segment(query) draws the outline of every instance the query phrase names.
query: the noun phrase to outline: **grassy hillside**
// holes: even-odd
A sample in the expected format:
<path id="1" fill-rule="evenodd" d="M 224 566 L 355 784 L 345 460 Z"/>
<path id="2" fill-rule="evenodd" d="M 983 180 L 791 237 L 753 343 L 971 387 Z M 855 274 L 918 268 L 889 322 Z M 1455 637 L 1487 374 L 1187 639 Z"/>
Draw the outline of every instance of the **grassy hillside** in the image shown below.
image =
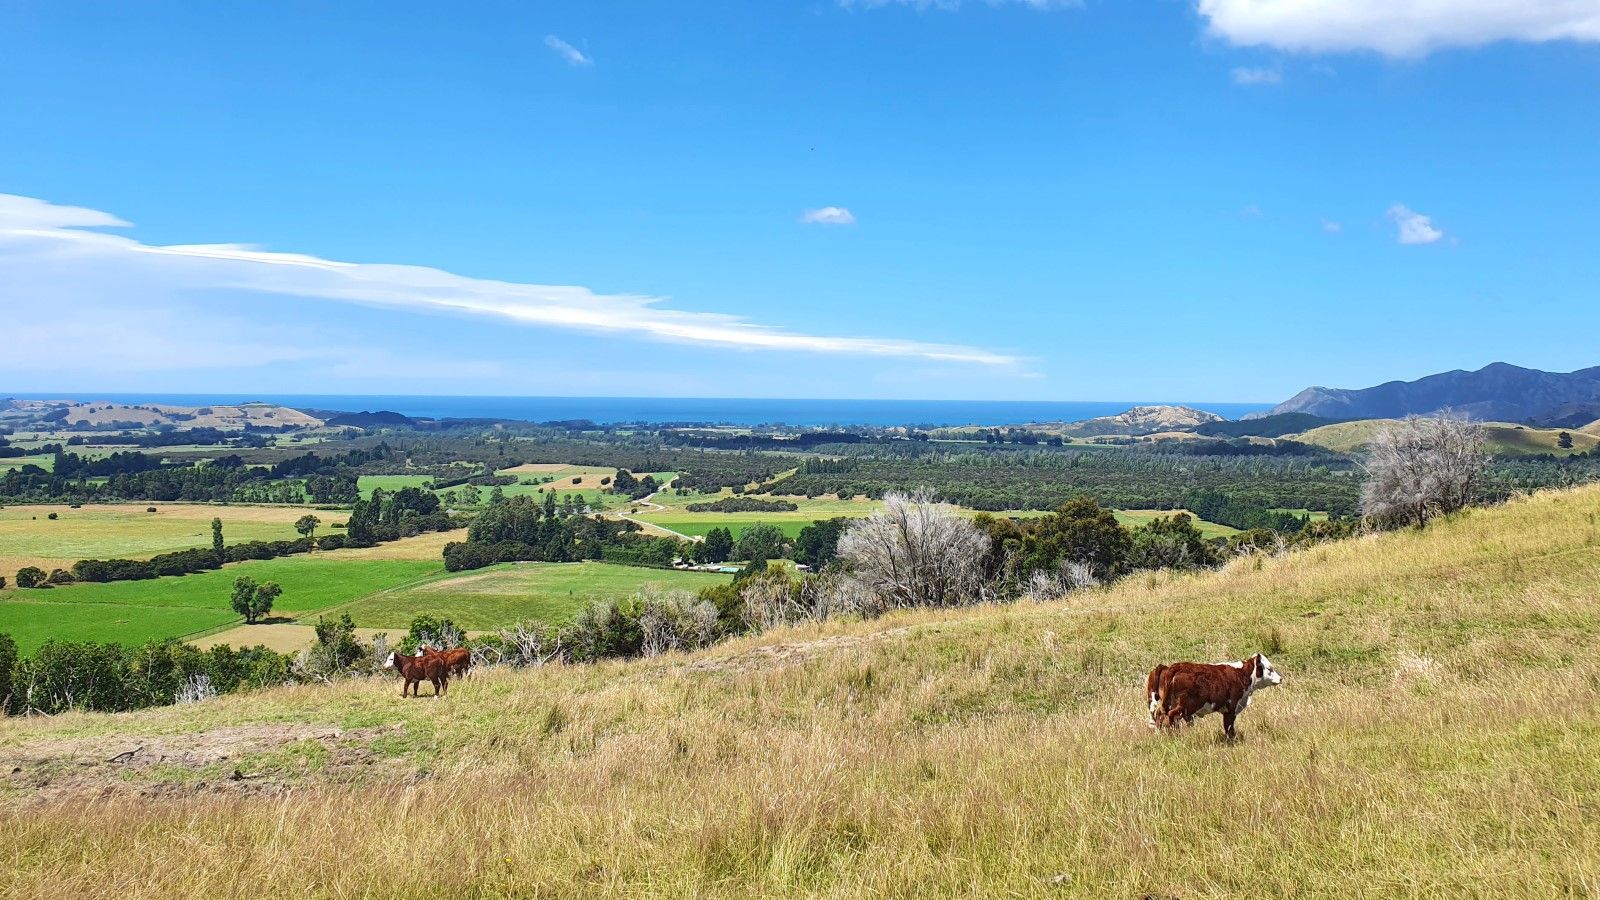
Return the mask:
<path id="1" fill-rule="evenodd" d="M 1567 429 L 1573 440 L 1573 448 L 1565 451 L 1556 445 L 1562 429 L 1535 428 L 1506 423 L 1485 423 L 1488 451 L 1500 455 L 1555 454 L 1559 455 L 1587 451 L 1600 444 L 1600 436 Z M 1365 447 L 1382 427 L 1395 421 L 1388 419 L 1369 419 L 1326 425 L 1297 434 L 1287 435 L 1287 439 L 1325 447 L 1340 452 L 1353 452 Z"/>
<path id="2" fill-rule="evenodd" d="M 1220 573 L 1144 576 L 1061 603 L 920 613 L 779 631 L 688 657 L 481 675 L 455 684 L 445 700 L 401 701 L 393 681 L 299 687 L 124 715 L 73 714 L 1 724 L 0 834 L 8 896 L 756 896 L 1557 897 L 1600 893 L 1600 487 L 1470 512 L 1431 527 L 1318 547 L 1280 559 L 1238 560 Z M 1242 741 L 1224 745 L 1215 717 L 1173 739 L 1145 728 L 1142 675 L 1157 660 L 1234 658 L 1266 649 L 1286 676 L 1241 718 Z M 107 760 L 141 746 L 126 764 Z"/>

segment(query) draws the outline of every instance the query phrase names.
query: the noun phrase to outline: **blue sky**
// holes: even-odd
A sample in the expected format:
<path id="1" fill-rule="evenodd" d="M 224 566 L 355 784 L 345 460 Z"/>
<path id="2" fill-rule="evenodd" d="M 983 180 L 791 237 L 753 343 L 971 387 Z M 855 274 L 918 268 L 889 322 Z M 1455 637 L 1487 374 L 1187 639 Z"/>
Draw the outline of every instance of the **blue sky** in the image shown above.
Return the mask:
<path id="1" fill-rule="evenodd" d="M 173 391 L 1274 401 L 1312 383 L 1353 387 L 1500 360 L 1561 371 L 1595 364 L 1600 321 L 1600 0 L 1165 0 L 679 3 L 95 3 L 11 0 L 0 8 L 0 391 Z"/>

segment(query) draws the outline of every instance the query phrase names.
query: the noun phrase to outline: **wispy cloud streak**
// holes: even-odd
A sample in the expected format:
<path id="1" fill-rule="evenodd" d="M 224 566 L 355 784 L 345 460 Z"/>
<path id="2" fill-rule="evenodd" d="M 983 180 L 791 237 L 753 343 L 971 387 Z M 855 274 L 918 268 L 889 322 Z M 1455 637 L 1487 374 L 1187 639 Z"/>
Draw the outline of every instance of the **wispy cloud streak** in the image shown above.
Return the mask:
<path id="1" fill-rule="evenodd" d="M 571 44 L 555 35 L 546 35 L 544 42 L 546 46 L 556 53 L 571 65 L 578 66 L 593 66 L 593 60 L 588 56 Z"/>
<path id="2" fill-rule="evenodd" d="M 520 324 L 735 349 L 894 357 L 1017 368 L 1024 360 L 982 348 L 882 337 L 816 335 L 754 323 L 732 315 L 665 308 L 665 298 L 640 294 L 601 294 L 581 286 L 533 284 L 474 278 L 424 266 L 343 262 L 310 255 L 274 252 L 243 244 L 154 245 L 90 229 L 127 226 L 121 219 L 97 210 L 56 205 L 32 198 L 0 194 L 0 284 L 38 283 L 50 266 L 70 265 L 79 271 L 104 271 L 105 305 L 143 301 L 159 306 L 161 297 L 189 291 L 230 290 L 272 293 L 412 311 L 489 317 Z"/>

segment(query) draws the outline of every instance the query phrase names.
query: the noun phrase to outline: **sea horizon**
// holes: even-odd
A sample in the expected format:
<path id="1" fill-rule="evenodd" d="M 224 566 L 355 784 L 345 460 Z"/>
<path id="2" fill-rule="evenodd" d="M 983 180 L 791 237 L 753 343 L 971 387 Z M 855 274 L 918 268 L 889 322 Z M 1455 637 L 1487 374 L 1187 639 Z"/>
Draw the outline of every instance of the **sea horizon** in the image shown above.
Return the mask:
<path id="1" fill-rule="evenodd" d="M 1208 411 L 1229 419 L 1269 409 L 1275 404 L 1158 400 L 935 400 L 752 398 L 495 396 L 376 394 L 296 394 L 269 392 L 63 392 L 11 392 L 0 396 L 20 400 L 67 400 L 80 402 L 155 403 L 179 406 L 235 405 L 257 401 L 299 409 L 358 413 L 387 411 L 418 418 L 499 419 L 539 422 L 587 420 L 602 425 L 657 424 L 781 425 L 791 427 L 865 426 L 870 427 L 915 426 L 933 427 L 1018 425 L 1027 423 L 1066 422 L 1118 414 L 1134 406 L 1155 405 L 1185 406 Z"/>

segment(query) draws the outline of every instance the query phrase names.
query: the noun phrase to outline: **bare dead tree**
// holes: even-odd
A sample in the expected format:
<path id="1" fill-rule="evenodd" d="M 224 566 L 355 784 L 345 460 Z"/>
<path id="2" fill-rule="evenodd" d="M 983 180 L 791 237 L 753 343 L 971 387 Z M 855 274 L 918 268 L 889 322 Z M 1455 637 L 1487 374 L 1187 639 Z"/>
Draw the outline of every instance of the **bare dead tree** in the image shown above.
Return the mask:
<path id="1" fill-rule="evenodd" d="M 1483 425 L 1447 411 L 1428 417 L 1413 416 L 1380 430 L 1369 447 L 1365 465 L 1367 480 L 1363 486 L 1362 514 L 1382 522 L 1407 522 L 1421 529 L 1432 516 L 1451 513 L 1470 505 L 1488 467 Z"/>
<path id="2" fill-rule="evenodd" d="M 697 598 L 694 594 L 684 591 L 662 593 L 648 589 L 640 594 L 639 626 L 642 634 L 641 650 L 646 657 L 672 651 L 697 649 L 707 645 L 714 639 L 719 614 L 714 604 Z"/>
<path id="3" fill-rule="evenodd" d="M 883 509 L 866 518 L 853 521 L 839 540 L 839 555 L 851 565 L 856 576 L 886 607 L 953 606 L 981 602 L 985 597 L 982 560 L 988 548 L 988 537 L 951 506 L 935 502 L 932 492 L 924 487 L 910 494 L 891 493 L 886 496 Z"/>

